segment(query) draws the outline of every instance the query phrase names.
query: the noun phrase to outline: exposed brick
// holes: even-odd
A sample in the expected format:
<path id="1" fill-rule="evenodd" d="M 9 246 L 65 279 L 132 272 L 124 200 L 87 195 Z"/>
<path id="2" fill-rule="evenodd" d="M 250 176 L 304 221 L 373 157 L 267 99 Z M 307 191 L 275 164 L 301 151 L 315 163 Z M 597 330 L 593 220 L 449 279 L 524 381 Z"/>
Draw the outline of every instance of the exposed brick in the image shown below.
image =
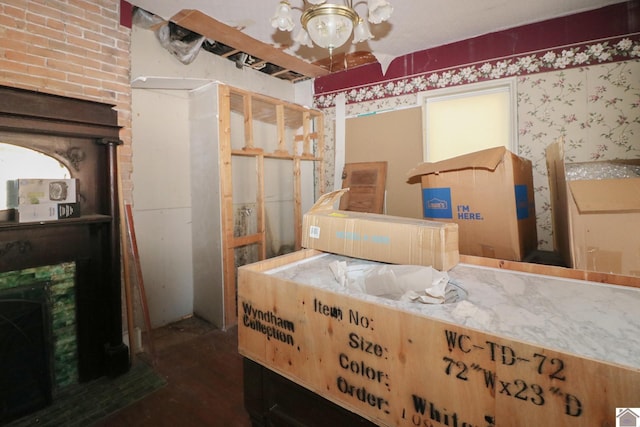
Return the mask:
<path id="1" fill-rule="evenodd" d="M 119 45 L 124 41 L 125 46 L 130 46 L 130 34 L 125 33 L 116 29 L 106 28 L 108 27 L 102 27 L 101 31 L 103 35 L 111 39 L 116 41 L 115 46 L 120 49 L 124 48 Z"/>
<path id="2" fill-rule="evenodd" d="M 4 66 L 0 60 L 0 66 L 2 69 L 0 72 L 0 76 L 4 82 L 11 82 L 11 86 L 27 89 L 37 90 L 43 87 L 46 83 L 46 79 L 37 75 L 28 74 L 28 67 L 24 66 L 24 71 L 17 71 Z"/>
<path id="3" fill-rule="evenodd" d="M 82 66 L 85 69 L 100 69 L 101 63 L 88 58 L 76 55 L 68 55 L 68 62 L 73 64 Z"/>
<path id="4" fill-rule="evenodd" d="M 3 12 L 6 16 L 15 18 L 19 20 L 24 20 L 26 15 L 26 12 L 23 8 L 17 7 L 10 5 L 4 5 L 3 8 Z"/>
<path id="5" fill-rule="evenodd" d="M 120 0 L 3 0 L 0 4 L 0 81 L 17 87 L 108 103 L 116 105 L 119 126 L 126 126 L 120 133 L 128 148 L 122 151 L 124 158 L 121 167 L 125 183 L 125 200 L 131 200 L 131 132 L 130 43 L 131 29 L 120 26 Z"/>
<path id="6" fill-rule="evenodd" d="M 31 13 L 32 12 L 28 12 L 26 15 L 26 22 L 33 24 L 44 26 L 46 25 L 47 17 L 43 15 Z"/>
<path id="7" fill-rule="evenodd" d="M 26 63 L 21 63 L 10 61 L 0 57 L 0 70 L 5 71 L 11 73 L 27 73 L 29 68 Z M 9 79 L 4 81 L 10 81 Z"/>
<path id="8" fill-rule="evenodd" d="M 21 41 L 31 45 L 42 46 L 49 46 L 49 41 L 47 38 L 40 35 L 28 33 L 29 32 L 19 30 L 15 28 L 7 28 L 4 36 L 9 39 L 16 41 Z"/>
<path id="9" fill-rule="evenodd" d="M 21 23 L 19 21 L 12 17 L 0 14 L 0 35 L 3 35 L 6 31 L 7 28 L 14 28 Z"/>
<path id="10" fill-rule="evenodd" d="M 80 16 L 71 15 L 66 18 L 65 22 L 67 22 L 85 30 L 87 30 L 99 32 L 101 28 L 101 25 L 97 23 Z"/>
<path id="11" fill-rule="evenodd" d="M 112 79 L 117 76 L 113 73 L 104 72 L 94 68 L 86 68 L 85 70 L 85 74 L 86 76 L 99 81 Z"/>
<path id="12" fill-rule="evenodd" d="M 115 28 L 119 25 L 118 19 L 114 20 L 108 17 L 101 15 L 89 12 L 84 16 L 88 19 L 98 24 L 102 27 Z"/>
<path id="13" fill-rule="evenodd" d="M 100 51 L 100 44 L 82 37 L 77 37 L 67 36 L 67 42 L 76 46 L 77 47 L 84 48 L 91 51 Z"/>
<path id="14" fill-rule="evenodd" d="M 101 81 L 99 79 L 95 79 L 88 77 L 85 75 L 67 74 L 67 81 L 85 86 L 99 87 L 101 85 Z"/>
<path id="15" fill-rule="evenodd" d="M 47 47 L 49 50 L 54 51 L 66 52 L 67 54 L 74 55 L 82 57 L 86 56 L 87 51 L 85 48 L 66 42 L 55 41 L 51 41 L 51 43 Z"/>
<path id="16" fill-rule="evenodd" d="M 67 60 L 68 54 L 65 52 L 58 50 L 53 50 L 39 46 L 29 45 L 25 44 L 26 48 L 25 48 L 27 52 L 33 55 L 49 58 L 61 60 Z"/>
<path id="17" fill-rule="evenodd" d="M 102 45 L 109 46 L 115 46 L 115 40 L 109 37 L 102 34 L 103 33 L 98 33 L 90 31 L 85 31 L 84 36 L 86 39 L 93 40 L 97 42 Z"/>
<path id="18" fill-rule="evenodd" d="M 29 51 L 29 45 L 23 41 L 16 40 L 10 39 L 4 39 L 0 45 L 0 51 L 5 50 L 7 51 L 12 50 L 23 52 L 27 52 L 33 54 L 37 56 L 37 54 Z"/>
<path id="19" fill-rule="evenodd" d="M 69 61 L 61 61 L 49 58 L 51 59 L 47 59 L 46 63 L 49 68 L 67 73 L 71 73 L 82 74 L 83 72 L 83 67 L 75 64 Z"/>
<path id="20" fill-rule="evenodd" d="M 21 52 L 22 51 L 9 50 L 5 52 L 4 57 L 8 60 L 23 64 L 31 64 L 39 66 L 45 66 L 45 59 L 40 57 Z"/>
<path id="21" fill-rule="evenodd" d="M 17 7 L 22 9 L 26 9 L 26 6 L 29 0 L 3 0 L 2 5 L 0 5 L 1 6 L 12 6 Z"/>
<path id="22" fill-rule="evenodd" d="M 127 84 L 121 84 L 113 82 L 107 81 L 103 81 L 102 84 L 102 88 L 107 90 L 111 90 L 115 92 L 119 92 L 126 93 L 129 89 Z"/>
<path id="23" fill-rule="evenodd" d="M 33 1 L 29 1 L 27 4 L 27 11 L 44 16 L 61 20 L 64 20 L 65 15 L 69 15 L 65 9 L 66 7 L 63 2 L 57 2 L 60 3 L 60 8 L 52 7 L 47 4 L 43 4 Z"/>
<path id="24" fill-rule="evenodd" d="M 72 34 L 72 30 L 73 26 L 69 25 L 68 26 L 65 22 L 55 19 L 51 19 L 47 18 L 44 25 L 47 27 L 52 29 L 58 31 L 65 33 Z M 76 31 L 78 31 L 78 33 L 82 33 L 81 32 L 76 26 Z"/>
<path id="25" fill-rule="evenodd" d="M 26 29 L 30 33 L 40 35 L 45 37 L 50 40 L 65 40 L 66 37 L 64 32 L 50 28 L 34 24 L 28 23 Z"/>
<path id="26" fill-rule="evenodd" d="M 101 9 L 100 5 L 96 1 L 76 0 L 69 0 L 68 3 L 73 6 L 86 12 L 100 13 Z"/>
<path id="27" fill-rule="evenodd" d="M 65 81 L 67 76 L 65 72 L 63 72 L 44 66 L 46 67 L 28 66 L 28 74 L 44 77 L 51 80 L 58 80 Z"/>
<path id="28" fill-rule="evenodd" d="M 64 81 L 53 79 L 49 79 L 46 86 L 49 89 L 55 90 L 57 92 L 61 92 L 67 96 L 71 96 L 75 95 L 82 94 L 82 85 L 75 84 Z"/>
<path id="29" fill-rule="evenodd" d="M 102 52 L 86 51 L 86 58 L 94 61 L 99 64 L 108 63 L 113 63 L 117 61 L 119 53 L 118 51 L 114 51 L 108 54 Z M 101 66 L 97 66 L 93 68 L 101 68 Z"/>

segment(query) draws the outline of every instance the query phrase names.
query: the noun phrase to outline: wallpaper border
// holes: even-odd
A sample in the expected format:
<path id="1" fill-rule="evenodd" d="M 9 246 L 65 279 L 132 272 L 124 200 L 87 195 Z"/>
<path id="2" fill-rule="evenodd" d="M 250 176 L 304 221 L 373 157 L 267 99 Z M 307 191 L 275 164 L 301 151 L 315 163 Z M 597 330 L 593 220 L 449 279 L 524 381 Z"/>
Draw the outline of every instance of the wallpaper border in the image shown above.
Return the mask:
<path id="1" fill-rule="evenodd" d="M 329 108 L 335 106 L 335 97 L 341 94 L 345 95 L 346 104 L 351 104 L 418 93 L 431 89 L 437 89 L 515 76 L 521 76 L 559 70 L 628 60 L 640 57 L 640 32 L 627 35 L 542 50 L 456 66 L 362 86 L 314 95 L 314 106 L 318 108 Z"/>

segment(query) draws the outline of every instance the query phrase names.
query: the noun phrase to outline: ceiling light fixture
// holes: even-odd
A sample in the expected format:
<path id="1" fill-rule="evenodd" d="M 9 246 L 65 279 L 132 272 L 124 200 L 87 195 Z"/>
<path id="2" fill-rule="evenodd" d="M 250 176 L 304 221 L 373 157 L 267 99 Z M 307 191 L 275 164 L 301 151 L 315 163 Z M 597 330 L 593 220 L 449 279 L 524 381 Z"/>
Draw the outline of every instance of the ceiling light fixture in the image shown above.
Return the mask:
<path id="1" fill-rule="evenodd" d="M 303 0 L 302 15 L 300 19 L 302 28 L 293 39 L 302 45 L 313 47 L 313 43 L 320 47 L 328 49 L 331 56 L 333 50 L 343 45 L 353 35 L 354 44 L 374 38 L 367 23 L 356 11 L 352 0 L 345 0 L 343 5 L 328 3 L 324 0 Z M 292 8 L 288 0 L 281 0 L 275 13 L 271 20 L 272 26 L 282 31 L 292 31 L 294 27 L 294 22 L 292 14 Z M 368 22 L 378 24 L 389 19 L 394 9 L 387 0 L 367 0 Z M 355 5 L 366 2 L 362 0 Z"/>

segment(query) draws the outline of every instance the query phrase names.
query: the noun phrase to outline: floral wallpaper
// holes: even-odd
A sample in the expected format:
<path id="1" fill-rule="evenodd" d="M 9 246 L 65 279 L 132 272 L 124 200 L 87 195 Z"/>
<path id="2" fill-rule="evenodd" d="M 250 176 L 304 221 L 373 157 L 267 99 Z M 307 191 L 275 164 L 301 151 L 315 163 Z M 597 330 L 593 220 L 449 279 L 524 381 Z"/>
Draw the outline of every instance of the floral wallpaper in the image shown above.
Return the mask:
<path id="1" fill-rule="evenodd" d="M 346 116 L 419 105 L 418 94 L 427 90 L 507 77 L 517 76 L 519 155 L 532 161 L 535 192 L 539 250 L 553 250 L 553 239 L 551 223 L 549 190 L 545 154 L 546 146 L 559 137 L 564 137 L 567 162 L 579 162 L 620 158 L 640 158 L 640 41 L 637 34 L 634 39 L 629 37 L 555 49 L 517 57 L 499 59 L 481 64 L 464 65 L 456 68 L 345 91 Z M 317 95 L 315 99 L 316 106 L 325 111 L 325 141 L 326 189 L 333 188 L 334 166 L 334 150 L 335 98 L 338 93 Z"/>
<path id="2" fill-rule="evenodd" d="M 545 151 L 548 144 L 560 137 L 564 138 L 566 161 L 571 162 L 582 162 L 623 158 L 640 158 L 640 60 L 599 65 L 518 77 L 518 89 L 519 155 L 532 160 L 536 203 L 539 250 L 553 250 L 549 191 Z"/>

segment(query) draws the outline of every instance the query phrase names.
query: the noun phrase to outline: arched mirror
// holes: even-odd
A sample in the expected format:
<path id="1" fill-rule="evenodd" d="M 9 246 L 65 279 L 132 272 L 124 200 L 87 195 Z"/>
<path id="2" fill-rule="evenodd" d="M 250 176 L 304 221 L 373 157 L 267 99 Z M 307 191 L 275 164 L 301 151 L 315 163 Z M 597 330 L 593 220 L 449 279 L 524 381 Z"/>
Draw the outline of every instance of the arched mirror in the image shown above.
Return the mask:
<path id="1" fill-rule="evenodd" d="M 8 188 L 12 180 L 27 178 L 56 179 L 67 179 L 71 178 L 71 173 L 67 167 L 54 158 L 35 150 L 11 144 L 0 142 L 0 212 L 8 210 Z M 9 218 L 7 212 L 6 216 L 5 220 Z M 0 221 L 4 217 L 0 214 Z"/>

